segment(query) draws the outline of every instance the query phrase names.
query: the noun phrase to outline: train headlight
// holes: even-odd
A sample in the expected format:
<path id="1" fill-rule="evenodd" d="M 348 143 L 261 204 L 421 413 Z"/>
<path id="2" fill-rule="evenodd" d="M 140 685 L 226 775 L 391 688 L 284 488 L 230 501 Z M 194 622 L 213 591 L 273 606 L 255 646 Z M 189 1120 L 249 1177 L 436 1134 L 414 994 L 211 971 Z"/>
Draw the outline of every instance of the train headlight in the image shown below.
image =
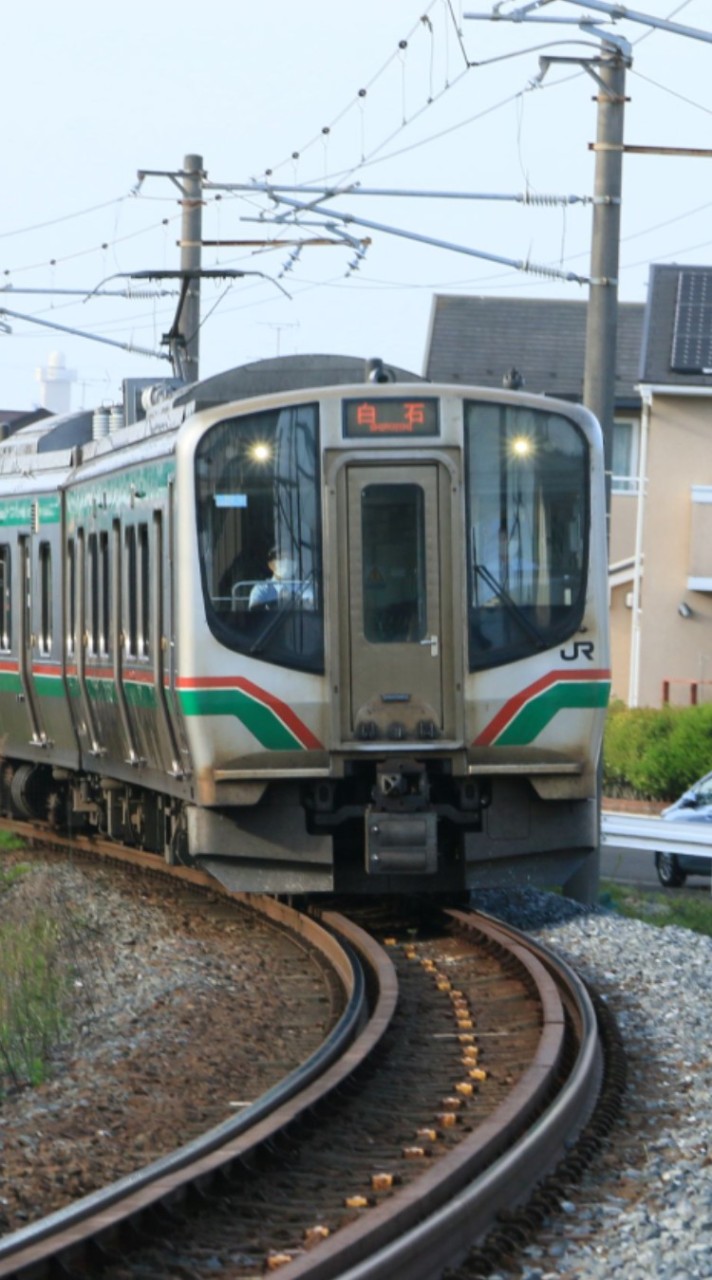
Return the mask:
<path id="1" fill-rule="evenodd" d="M 260 442 L 255 442 L 249 446 L 249 456 L 252 461 L 259 463 L 265 463 L 271 460 L 272 456 L 272 448 L 268 443 Z"/>
<path id="2" fill-rule="evenodd" d="M 518 459 L 525 460 L 531 457 L 536 449 L 532 438 L 525 435 L 521 435 L 511 439 L 509 446 L 512 456 Z"/>

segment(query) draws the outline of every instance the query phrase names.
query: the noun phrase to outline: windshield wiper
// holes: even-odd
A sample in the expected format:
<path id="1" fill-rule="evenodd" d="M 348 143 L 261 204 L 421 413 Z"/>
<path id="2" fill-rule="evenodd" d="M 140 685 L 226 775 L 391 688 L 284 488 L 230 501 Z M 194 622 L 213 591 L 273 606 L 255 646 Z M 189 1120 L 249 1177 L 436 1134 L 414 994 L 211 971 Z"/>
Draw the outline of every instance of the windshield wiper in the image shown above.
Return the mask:
<path id="1" fill-rule="evenodd" d="M 299 588 L 283 603 L 278 601 L 276 611 L 250 647 L 249 652 L 251 656 L 262 652 L 273 635 L 287 616 L 292 616 L 295 608 L 301 613 L 303 609 L 303 599 L 308 586 L 313 585 L 313 574 L 299 584 Z"/>
<path id="2" fill-rule="evenodd" d="M 475 570 L 487 585 L 524 630 L 537 644 L 541 648 L 545 648 L 547 643 L 543 634 L 537 626 L 526 615 L 520 606 L 513 600 L 504 587 L 484 564 L 475 564 Z"/>

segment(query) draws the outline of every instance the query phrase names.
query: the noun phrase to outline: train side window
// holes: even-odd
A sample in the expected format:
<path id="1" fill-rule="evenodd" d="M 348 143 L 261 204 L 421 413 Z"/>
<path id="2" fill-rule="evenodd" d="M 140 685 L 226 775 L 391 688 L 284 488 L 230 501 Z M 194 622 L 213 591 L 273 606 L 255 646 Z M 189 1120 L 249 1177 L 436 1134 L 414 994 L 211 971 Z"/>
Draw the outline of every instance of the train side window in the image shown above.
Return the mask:
<path id="1" fill-rule="evenodd" d="M 580 624 L 585 604 L 589 516 L 589 455 L 585 437 L 573 421 L 559 414 L 519 405 L 470 402 L 465 407 L 468 591 L 470 669 L 492 667 L 549 648 L 571 635 Z"/>
<path id="2" fill-rule="evenodd" d="M 44 541 L 39 544 L 38 552 L 40 584 L 40 608 L 39 651 L 45 657 L 51 653 L 52 645 L 52 576 L 51 543 Z"/>
<path id="3" fill-rule="evenodd" d="M 88 595 L 86 612 L 88 639 L 88 652 L 95 656 L 99 653 L 99 619 L 100 615 L 99 594 L 98 538 L 96 533 L 90 533 L 87 540 L 87 555 L 88 559 L 87 574 L 87 591 Z"/>
<path id="4" fill-rule="evenodd" d="M 67 625 L 66 646 L 67 656 L 73 656 L 75 652 L 76 622 L 76 550 L 74 538 L 69 538 L 67 543 L 66 611 Z"/>
<path id="5" fill-rule="evenodd" d="M 138 657 L 138 587 L 136 531 L 132 525 L 125 529 L 125 568 L 126 576 L 125 580 L 126 596 L 126 653 L 128 657 L 134 658 Z"/>
<path id="6" fill-rule="evenodd" d="M 1 544 L 0 549 L 0 649 L 4 651 L 10 650 L 12 645 L 11 582 L 11 547 L 7 544 Z"/>
<path id="7" fill-rule="evenodd" d="M 149 530 L 147 523 L 143 523 L 138 526 L 138 649 L 138 655 L 142 657 L 148 657 L 150 649 L 150 553 Z"/>
<path id="8" fill-rule="evenodd" d="M 111 650 L 110 610 L 111 596 L 109 538 L 108 532 L 102 532 L 99 537 L 99 565 L 100 597 L 99 636 L 98 634 L 99 650 L 103 656 L 108 656 Z"/>

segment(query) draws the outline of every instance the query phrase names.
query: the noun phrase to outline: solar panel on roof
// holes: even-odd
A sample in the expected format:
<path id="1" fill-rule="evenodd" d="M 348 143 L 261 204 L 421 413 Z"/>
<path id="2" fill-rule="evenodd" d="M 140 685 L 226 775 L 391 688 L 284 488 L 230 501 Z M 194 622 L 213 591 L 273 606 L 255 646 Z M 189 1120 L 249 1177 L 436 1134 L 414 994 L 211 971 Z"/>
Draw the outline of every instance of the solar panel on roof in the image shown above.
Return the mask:
<path id="1" fill-rule="evenodd" d="M 682 373 L 696 373 L 709 372 L 712 368 L 712 271 L 683 271 L 679 272 L 675 311 L 671 358 L 671 370 Z"/>

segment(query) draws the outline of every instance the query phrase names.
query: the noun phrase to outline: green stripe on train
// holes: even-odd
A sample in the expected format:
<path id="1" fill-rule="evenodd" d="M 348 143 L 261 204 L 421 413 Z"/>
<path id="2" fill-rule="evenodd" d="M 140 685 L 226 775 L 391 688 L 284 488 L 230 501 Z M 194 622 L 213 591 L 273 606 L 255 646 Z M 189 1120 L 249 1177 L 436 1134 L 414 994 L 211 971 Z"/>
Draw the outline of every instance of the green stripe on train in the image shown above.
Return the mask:
<path id="1" fill-rule="evenodd" d="M 55 675 L 35 675 L 34 681 L 37 692 L 42 698 L 63 698 L 65 695 L 64 685 L 60 674 Z"/>
<path id="2" fill-rule="evenodd" d="M 184 714 L 188 716 L 202 715 L 207 716 L 227 715 L 236 717 L 267 750 L 304 750 L 303 745 L 271 708 L 236 689 L 196 689 L 192 690 L 180 690 L 180 699 Z"/>
<path id="3" fill-rule="evenodd" d="M 5 527 L 30 525 L 36 522 L 41 530 L 42 525 L 56 524 L 60 521 L 61 505 L 59 494 L 55 493 L 34 498 L 27 496 L 0 499 L 0 528 Z"/>
<path id="4" fill-rule="evenodd" d="M 95 514 L 98 502 L 100 519 L 104 521 L 125 510 L 127 506 L 139 506 L 157 502 L 164 497 L 168 484 L 175 476 L 175 462 L 172 457 L 131 467 L 116 475 L 109 475 L 76 484 L 67 490 L 66 499 L 68 521 L 73 524 L 87 518 L 91 514 Z"/>
<path id="5" fill-rule="evenodd" d="M 127 704 L 140 709 L 155 710 L 158 702 L 154 686 L 141 682 L 133 682 L 126 680 L 123 685 L 124 692 Z M 87 677 L 86 684 L 89 698 L 92 703 L 115 706 L 119 702 L 113 675 L 105 677 Z M 69 676 L 67 681 L 69 696 L 76 701 L 80 696 L 80 685 L 78 676 Z"/>
<path id="6" fill-rule="evenodd" d="M 566 709 L 599 709 L 608 706 L 610 684 L 604 681 L 586 682 L 563 681 L 548 689 L 523 707 L 496 739 L 496 745 L 526 745 L 533 741 L 559 711 Z"/>

